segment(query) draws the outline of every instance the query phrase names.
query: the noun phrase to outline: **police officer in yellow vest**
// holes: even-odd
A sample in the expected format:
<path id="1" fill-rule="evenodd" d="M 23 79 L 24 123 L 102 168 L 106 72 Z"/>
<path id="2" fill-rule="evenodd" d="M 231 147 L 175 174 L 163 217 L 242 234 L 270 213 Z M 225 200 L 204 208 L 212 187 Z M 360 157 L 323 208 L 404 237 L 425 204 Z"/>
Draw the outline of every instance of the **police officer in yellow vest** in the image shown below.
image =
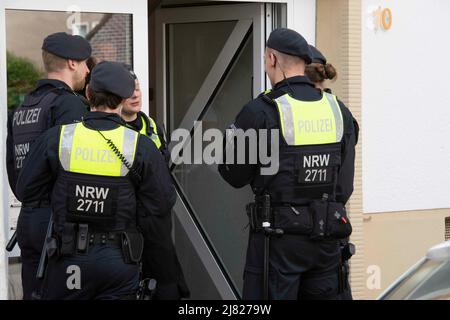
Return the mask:
<path id="1" fill-rule="evenodd" d="M 142 111 L 142 97 L 138 78 L 130 65 L 125 65 L 135 80 L 135 90 L 130 98 L 126 99 L 123 104 L 122 117 L 130 127 L 142 134 L 151 138 L 163 155 L 167 162 L 169 159 L 169 155 L 163 131 L 150 116 L 148 116 Z"/>
<path id="2" fill-rule="evenodd" d="M 133 298 L 138 288 L 140 270 L 139 265 L 143 248 L 143 234 L 151 238 L 149 252 L 154 255 L 153 260 L 158 262 L 150 267 L 158 282 L 158 275 L 164 274 L 164 270 L 177 262 L 171 242 L 170 211 L 175 202 L 175 193 L 167 167 L 161 154 L 150 139 L 126 127 L 120 116 L 123 101 L 131 96 L 135 88 L 134 79 L 122 64 L 103 61 L 93 69 L 90 83 L 87 89 L 87 96 L 91 104 L 91 111 L 82 122 L 55 127 L 49 130 L 36 141 L 19 176 L 16 191 L 21 201 L 31 201 L 43 191 L 50 192 L 54 227 L 46 246 L 49 259 L 41 295 L 45 299 L 120 299 Z"/>
<path id="3" fill-rule="evenodd" d="M 237 116 L 228 133 L 227 142 L 239 129 L 246 130 L 269 129 L 268 140 L 258 142 L 266 145 L 267 150 L 272 150 L 271 136 L 278 131 L 279 168 L 274 175 L 264 175 L 262 162 L 240 164 L 226 163 L 219 166 L 219 172 L 228 183 L 237 188 L 250 184 L 255 194 L 255 201 L 247 206 L 251 229 L 249 238 L 244 276 L 243 299 L 338 299 L 340 254 L 339 239 L 350 236 L 351 228 L 345 206 L 353 190 L 354 162 L 356 138 L 355 121 L 349 110 L 334 96 L 316 89 L 304 74 L 306 65 L 311 62 L 311 51 L 305 39 L 293 30 L 281 28 L 272 32 L 267 42 L 264 59 L 266 71 L 273 88 L 247 104 Z M 249 153 L 256 149 L 247 144 L 244 150 L 246 159 L 250 159 Z"/>
<path id="4" fill-rule="evenodd" d="M 36 88 L 25 96 L 22 104 L 13 110 L 8 118 L 8 133 L 6 143 L 6 165 L 9 183 L 12 191 L 14 192 L 20 170 L 33 142 L 46 130 L 56 125 L 66 124 L 81 120 L 82 116 L 88 112 L 88 107 L 83 98 L 75 92 L 84 88 L 89 71 L 87 63 L 92 51 L 90 43 L 80 36 L 76 36 L 61 32 L 48 35 L 44 40 L 42 46 L 42 61 L 47 73 L 46 78 L 38 81 Z M 49 195 L 41 192 L 40 197 L 31 202 L 23 202 L 17 225 L 17 239 L 21 251 L 23 300 L 29 300 L 33 291 L 40 286 L 40 281 L 35 278 L 47 226 L 50 218 Z"/>

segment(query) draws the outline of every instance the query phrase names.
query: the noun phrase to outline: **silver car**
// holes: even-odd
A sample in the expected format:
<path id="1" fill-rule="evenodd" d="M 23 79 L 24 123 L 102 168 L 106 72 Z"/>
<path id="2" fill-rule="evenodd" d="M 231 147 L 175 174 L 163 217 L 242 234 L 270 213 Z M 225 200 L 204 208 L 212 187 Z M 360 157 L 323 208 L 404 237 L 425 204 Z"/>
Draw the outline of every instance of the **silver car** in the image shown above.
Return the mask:
<path id="1" fill-rule="evenodd" d="M 450 241 L 446 241 L 429 249 L 428 254 L 412 267 L 399 278 L 387 289 L 380 295 L 378 299 L 383 300 L 450 300 Z"/>

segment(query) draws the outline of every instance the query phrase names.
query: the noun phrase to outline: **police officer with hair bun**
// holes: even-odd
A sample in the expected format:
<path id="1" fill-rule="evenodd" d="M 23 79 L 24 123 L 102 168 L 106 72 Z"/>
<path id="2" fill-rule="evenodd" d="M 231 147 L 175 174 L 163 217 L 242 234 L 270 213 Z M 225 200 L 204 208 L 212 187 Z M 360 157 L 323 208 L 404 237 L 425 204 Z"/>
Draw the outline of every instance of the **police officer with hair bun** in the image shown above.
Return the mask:
<path id="1" fill-rule="evenodd" d="M 123 102 L 132 95 L 135 88 L 134 79 L 121 63 L 103 61 L 94 67 L 87 90 L 87 96 L 91 105 L 91 112 L 86 115 L 81 122 L 53 127 L 36 140 L 19 176 L 16 191 L 18 198 L 25 203 L 49 193 L 51 202 L 53 229 L 46 241 L 46 251 L 48 263 L 42 288 L 38 296 L 43 299 L 136 299 L 140 275 L 140 268 L 145 236 L 148 250 L 146 259 L 157 262 L 150 266 L 147 275 L 160 283 L 168 283 L 163 277 L 165 269 L 175 269 L 178 262 L 173 248 L 171 236 L 170 211 L 175 202 L 175 192 L 166 163 L 156 146 L 149 138 L 126 127 L 120 115 Z"/>
<path id="2" fill-rule="evenodd" d="M 357 132 L 352 114 L 334 95 L 320 91 L 305 75 L 305 67 L 312 62 L 312 52 L 306 40 L 294 30 L 279 28 L 271 33 L 267 42 L 264 56 L 266 72 L 273 88 L 263 93 L 243 107 L 228 130 L 225 157 L 239 152 L 231 141 L 241 130 L 269 130 L 267 141 L 258 141 L 258 145 L 265 144 L 267 149 L 272 151 L 271 136 L 278 137 L 279 169 L 274 175 L 264 175 L 262 169 L 266 166 L 262 162 L 238 164 L 226 158 L 219 168 L 220 175 L 233 187 L 240 188 L 249 184 L 255 195 L 255 200 L 246 206 L 250 224 L 250 231 L 244 276 L 243 299 L 315 300 L 320 299 L 339 299 L 339 285 L 341 252 L 339 242 L 350 235 L 352 230 L 345 206 L 353 191 L 354 161 Z M 248 142 L 245 147 L 245 159 L 254 159 L 249 153 L 257 149 Z"/>
<path id="3" fill-rule="evenodd" d="M 325 87 L 325 81 L 329 80 L 334 81 L 337 79 L 337 72 L 335 68 L 332 64 L 328 63 L 324 55 L 314 46 L 310 45 L 310 49 L 312 54 L 312 63 L 306 66 L 305 72 L 307 76 L 316 87 L 317 88 L 325 91 L 331 94 L 331 90 Z"/>
<path id="4" fill-rule="evenodd" d="M 9 184 L 14 194 L 19 173 L 34 141 L 48 129 L 56 125 L 71 123 L 82 118 L 88 111 L 87 101 L 75 92 L 85 87 L 85 80 L 89 72 L 86 62 L 91 55 L 91 46 L 84 38 L 61 32 L 49 35 L 44 39 L 42 47 L 42 57 L 47 77 L 38 81 L 36 88 L 25 96 L 23 103 L 12 111 L 8 118 L 7 131 L 6 162 Z M 23 298 L 27 300 L 31 298 L 32 292 L 39 286 L 39 282 L 36 278 L 36 272 L 50 215 L 50 199 L 48 193 L 40 193 L 40 197 L 34 197 L 32 201 L 23 201 L 17 225 L 17 240 L 21 250 Z"/>
<path id="5" fill-rule="evenodd" d="M 312 53 L 312 63 L 306 66 L 305 72 L 307 76 L 314 84 L 317 88 L 331 94 L 332 93 L 331 89 L 327 88 L 325 84 L 326 80 L 336 81 L 337 76 L 337 72 L 333 65 L 327 62 L 327 60 L 323 54 L 315 47 L 310 44 L 310 48 Z M 339 298 L 341 300 L 353 300 L 349 278 L 349 260 L 355 253 L 355 248 L 354 244 L 350 243 L 348 239 L 342 239 L 340 243 L 342 255 L 341 253 L 340 275 Z M 359 127 L 357 121 L 354 119 L 354 126 L 356 134 L 356 140 L 358 137 Z"/>

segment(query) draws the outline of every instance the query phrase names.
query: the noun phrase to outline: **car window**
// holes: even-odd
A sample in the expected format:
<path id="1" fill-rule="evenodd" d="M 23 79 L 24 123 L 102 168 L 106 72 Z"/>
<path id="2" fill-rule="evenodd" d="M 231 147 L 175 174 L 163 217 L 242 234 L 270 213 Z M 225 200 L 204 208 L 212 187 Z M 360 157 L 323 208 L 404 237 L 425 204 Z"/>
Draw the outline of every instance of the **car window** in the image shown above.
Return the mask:
<path id="1" fill-rule="evenodd" d="M 416 268 L 401 281 L 393 287 L 390 291 L 386 293 L 383 299 L 391 300 L 420 299 L 421 297 L 434 292 L 445 287 L 444 283 L 441 287 L 435 287 L 439 280 L 448 284 L 450 276 L 449 275 L 449 262 L 442 262 L 431 260 L 423 260 L 425 261 Z M 431 283 L 435 286 L 434 290 Z M 441 279 L 445 277 L 445 281 Z M 428 281 L 432 281 L 429 285 Z"/>
<path id="2" fill-rule="evenodd" d="M 434 271 L 430 274 L 428 278 L 411 293 L 409 299 L 416 299 L 439 300 L 450 300 L 450 260 L 436 267 Z"/>

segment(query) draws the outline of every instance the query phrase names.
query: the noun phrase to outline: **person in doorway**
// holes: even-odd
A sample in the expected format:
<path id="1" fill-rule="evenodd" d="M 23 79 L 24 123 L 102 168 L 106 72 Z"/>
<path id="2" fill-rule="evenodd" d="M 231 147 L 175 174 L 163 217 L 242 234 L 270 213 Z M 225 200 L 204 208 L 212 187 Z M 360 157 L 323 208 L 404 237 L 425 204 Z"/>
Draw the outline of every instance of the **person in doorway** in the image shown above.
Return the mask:
<path id="1" fill-rule="evenodd" d="M 349 236 L 352 230 L 345 208 L 346 203 L 353 192 L 354 162 L 356 138 L 355 121 L 350 111 L 334 96 L 317 89 L 305 75 L 305 66 L 311 63 L 312 55 L 309 45 L 303 37 L 292 29 L 279 28 L 271 33 L 267 42 L 264 56 L 265 68 L 273 89 L 262 94 L 244 106 L 227 132 L 224 164 L 219 165 L 219 173 L 232 187 L 239 188 L 250 184 L 255 195 L 255 201 L 247 206 L 251 229 L 249 238 L 244 276 L 243 299 L 337 299 L 339 294 L 339 266 L 341 254 L 339 241 Z M 245 163 L 237 164 L 227 157 L 241 152 L 232 141 L 242 132 L 268 130 L 268 139 L 256 142 L 248 141 L 240 158 L 246 159 Z M 266 150 L 271 150 L 274 143 L 275 153 L 279 155 L 279 168 L 275 174 L 267 175 L 264 170 L 266 166 L 259 157 L 256 164 L 249 161 L 262 144 Z M 273 142 L 271 136 L 280 138 Z"/>
<path id="2" fill-rule="evenodd" d="M 170 157 L 165 140 L 163 131 L 152 118 L 146 115 L 142 110 L 142 96 L 139 81 L 135 73 L 130 65 L 124 65 L 129 71 L 135 82 L 135 89 L 132 96 L 123 102 L 122 113 L 122 117 L 128 126 L 139 133 L 148 137 L 152 140 L 160 151 L 167 163 L 169 163 Z M 160 252 L 160 254 L 176 261 L 173 265 L 168 264 L 163 273 L 158 276 L 159 280 L 157 288 L 157 297 L 160 299 L 177 300 L 181 298 L 186 298 L 190 296 L 190 292 L 185 280 L 183 272 L 176 253 L 175 249 L 173 245 Z M 161 262 L 152 260 L 156 256 L 148 251 L 155 249 L 151 244 L 153 240 L 144 234 L 144 248 L 142 262 L 143 276 L 146 278 L 155 276 L 151 266 Z M 167 219 L 167 228 L 172 230 L 171 220 Z"/>
<path id="3" fill-rule="evenodd" d="M 130 127 L 142 134 L 147 136 L 152 140 L 163 155 L 167 163 L 170 159 L 170 155 L 168 151 L 164 132 L 151 117 L 142 112 L 142 97 L 139 80 L 130 65 L 125 65 L 135 80 L 135 90 L 130 98 L 126 99 L 123 105 L 122 113 L 122 117 Z"/>

